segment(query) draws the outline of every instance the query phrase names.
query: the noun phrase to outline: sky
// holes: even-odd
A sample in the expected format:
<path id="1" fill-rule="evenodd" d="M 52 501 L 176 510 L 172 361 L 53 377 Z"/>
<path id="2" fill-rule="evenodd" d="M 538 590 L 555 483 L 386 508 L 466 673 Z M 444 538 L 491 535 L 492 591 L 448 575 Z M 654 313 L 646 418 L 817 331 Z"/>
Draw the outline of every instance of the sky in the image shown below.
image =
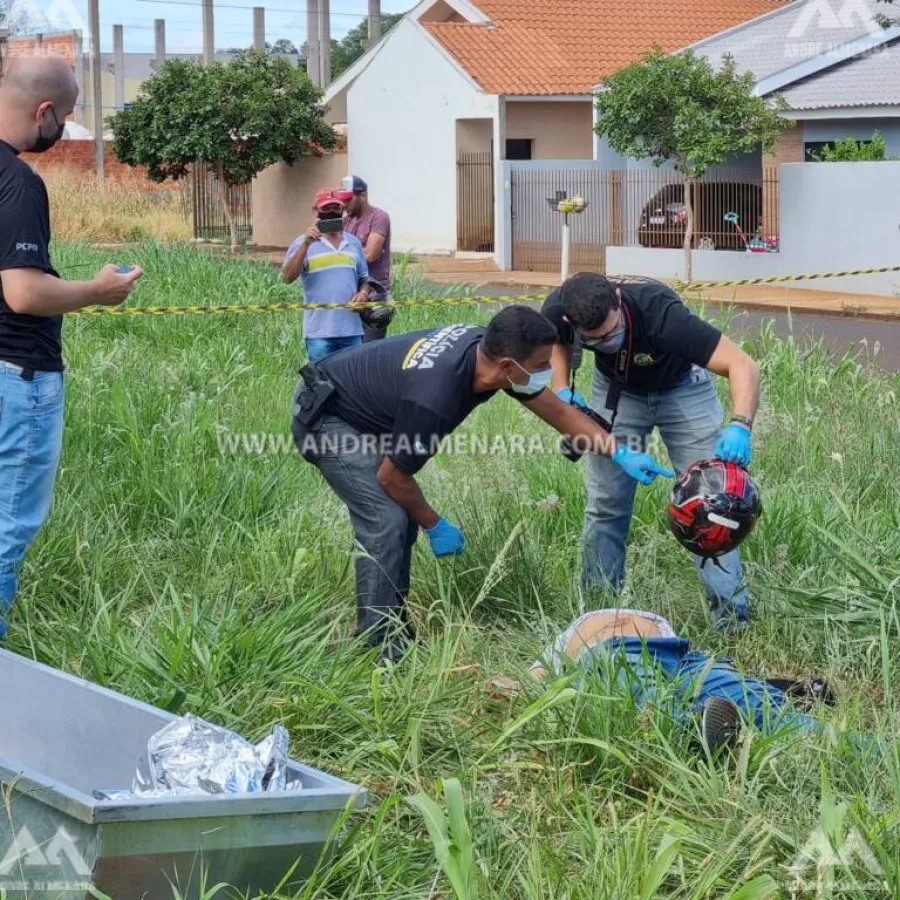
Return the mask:
<path id="1" fill-rule="evenodd" d="M 152 52 L 154 48 L 154 19 L 163 18 L 167 20 L 167 48 L 169 52 L 202 53 L 202 0 L 100 0 L 101 42 L 103 52 L 112 51 L 112 25 L 124 25 L 125 52 Z M 266 37 L 270 43 L 285 37 L 299 47 L 306 39 L 306 0 L 216 0 L 215 9 L 216 47 L 222 49 L 237 46 L 249 46 L 252 40 L 252 7 L 258 4 L 266 7 Z M 368 15 L 368 0 L 331 0 L 332 36 L 338 39 Z M 70 9 L 86 23 L 87 19 L 87 0 L 29 0 L 53 21 L 71 19 Z M 415 0 L 382 0 L 383 13 L 403 12 L 414 6 Z M 85 27 L 85 50 L 88 50 L 88 35 Z"/>

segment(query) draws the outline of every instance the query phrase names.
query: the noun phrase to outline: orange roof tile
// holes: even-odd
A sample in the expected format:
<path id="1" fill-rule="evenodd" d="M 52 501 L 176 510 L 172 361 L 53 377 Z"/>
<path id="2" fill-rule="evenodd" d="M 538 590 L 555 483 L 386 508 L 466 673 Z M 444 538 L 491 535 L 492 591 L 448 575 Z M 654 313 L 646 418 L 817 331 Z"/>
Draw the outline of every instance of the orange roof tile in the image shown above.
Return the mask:
<path id="1" fill-rule="evenodd" d="M 588 94 L 596 84 L 658 44 L 669 53 L 778 8 L 782 0 L 475 0 L 475 4 L 492 22 L 488 25 L 468 23 L 430 22 L 422 24 L 488 94 L 529 95 Z"/>

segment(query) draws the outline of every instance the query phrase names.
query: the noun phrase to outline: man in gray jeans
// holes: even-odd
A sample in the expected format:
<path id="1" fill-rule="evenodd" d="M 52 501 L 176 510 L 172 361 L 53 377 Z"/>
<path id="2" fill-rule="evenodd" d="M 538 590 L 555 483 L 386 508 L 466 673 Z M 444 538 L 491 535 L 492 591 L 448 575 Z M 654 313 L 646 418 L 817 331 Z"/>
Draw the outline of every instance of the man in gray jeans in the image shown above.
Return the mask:
<path id="1" fill-rule="evenodd" d="M 618 283 L 598 274 L 580 272 L 550 294 L 542 312 L 556 325 L 561 340 L 553 355 L 553 387 L 564 401 L 585 409 L 589 402 L 575 390 L 571 377 L 573 346 L 577 340 L 596 357 L 591 408 L 613 425 L 614 437 L 642 450 L 657 426 L 676 470 L 680 471 L 701 460 L 714 457 L 746 467 L 751 462 L 751 431 L 759 400 L 760 372 L 752 358 L 714 326 L 697 317 L 667 285 L 647 279 Z M 624 588 L 626 549 L 635 498 L 635 483 L 605 459 L 592 456 L 587 467 L 588 497 L 584 535 L 584 581 L 587 587 L 618 594 Z M 697 561 L 715 626 L 726 631 L 743 629 L 749 615 L 749 602 L 738 551 L 734 551 L 715 565 Z M 734 412 L 726 425 L 711 373 L 729 378 Z"/>
<path id="2" fill-rule="evenodd" d="M 513 305 L 497 315 L 488 326 L 458 325 L 393 337 L 336 353 L 315 366 L 308 366 L 295 396 L 292 432 L 301 455 L 316 467 L 348 508 L 360 552 L 356 559 L 357 635 L 382 648 L 382 656 L 395 659 L 412 635 L 404 619 L 413 547 L 422 527 L 437 558 L 462 554 L 465 542 L 462 530 L 439 515 L 427 501 L 414 477 L 438 451 L 441 441 L 461 424 L 473 410 L 503 389 L 546 423 L 587 449 L 607 454 L 649 483 L 658 475 L 671 475 L 647 455 L 616 447 L 606 431 L 574 407 L 564 403 L 549 390 L 552 352 L 557 339 L 556 328 L 536 310 Z M 392 627 L 399 616 L 401 628 Z"/>

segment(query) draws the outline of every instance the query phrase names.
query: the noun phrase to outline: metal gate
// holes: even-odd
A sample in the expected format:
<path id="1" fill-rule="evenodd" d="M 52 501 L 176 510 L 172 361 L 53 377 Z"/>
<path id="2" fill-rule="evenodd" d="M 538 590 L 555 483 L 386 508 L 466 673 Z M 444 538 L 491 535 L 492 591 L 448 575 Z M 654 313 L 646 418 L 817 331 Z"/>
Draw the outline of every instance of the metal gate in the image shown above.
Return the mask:
<path id="1" fill-rule="evenodd" d="M 206 240 L 222 240 L 230 244 L 230 232 L 220 197 L 218 181 L 210 167 L 198 162 L 192 168 L 191 176 L 192 185 L 194 238 Z M 252 236 L 252 188 L 250 184 L 229 187 L 237 228 L 239 243 L 246 244 Z"/>
<path id="2" fill-rule="evenodd" d="M 492 253 L 495 246 L 494 213 L 495 203 L 493 154 L 489 153 L 460 153 L 457 163 L 458 177 L 458 230 L 457 249 L 462 251 Z"/>
<path id="3" fill-rule="evenodd" d="M 623 183 L 620 172 L 595 169 L 567 169 L 535 170 L 514 168 L 511 172 L 512 232 L 512 267 L 518 271 L 559 271 L 561 267 L 563 216 L 551 206 L 549 200 L 558 196 L 583 197 L 587 202 L 586 212 L 568 217 L 571 228 L 571 271 L 605 271 L 607 247 L 623 229 L 621 212 Z"/>

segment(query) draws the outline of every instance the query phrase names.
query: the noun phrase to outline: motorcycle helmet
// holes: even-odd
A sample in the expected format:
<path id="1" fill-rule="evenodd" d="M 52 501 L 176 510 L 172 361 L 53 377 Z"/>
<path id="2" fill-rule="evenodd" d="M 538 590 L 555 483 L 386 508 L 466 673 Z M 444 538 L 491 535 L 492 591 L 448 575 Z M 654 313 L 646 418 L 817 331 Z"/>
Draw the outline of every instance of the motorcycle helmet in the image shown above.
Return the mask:
<path id="1" fill-rule="evenodd" d="M 397 308 L 390 306 L 379 306 L 377 307 L 368 307 L 360 311 L 360 315 L 363 322 L 367 327 L 374 329 L 387 330 L 395 318 Z M 369 300 L 375 302 L 388 299 L 388 289 L 379 282 L 369 278 Z"/>
<path id="2" fill-rule="evenodd" d="M 681 544 L 692 553 L 702 558 L 713 559 L 723 556 L 735 549 L 752 533 L 762 513 L 762 506 L 757 486 L 746 470 L 739 466 L 716 459 L 701 461 L 686 469 L 675 484 L 668 512 L 669 528 Z"/>

